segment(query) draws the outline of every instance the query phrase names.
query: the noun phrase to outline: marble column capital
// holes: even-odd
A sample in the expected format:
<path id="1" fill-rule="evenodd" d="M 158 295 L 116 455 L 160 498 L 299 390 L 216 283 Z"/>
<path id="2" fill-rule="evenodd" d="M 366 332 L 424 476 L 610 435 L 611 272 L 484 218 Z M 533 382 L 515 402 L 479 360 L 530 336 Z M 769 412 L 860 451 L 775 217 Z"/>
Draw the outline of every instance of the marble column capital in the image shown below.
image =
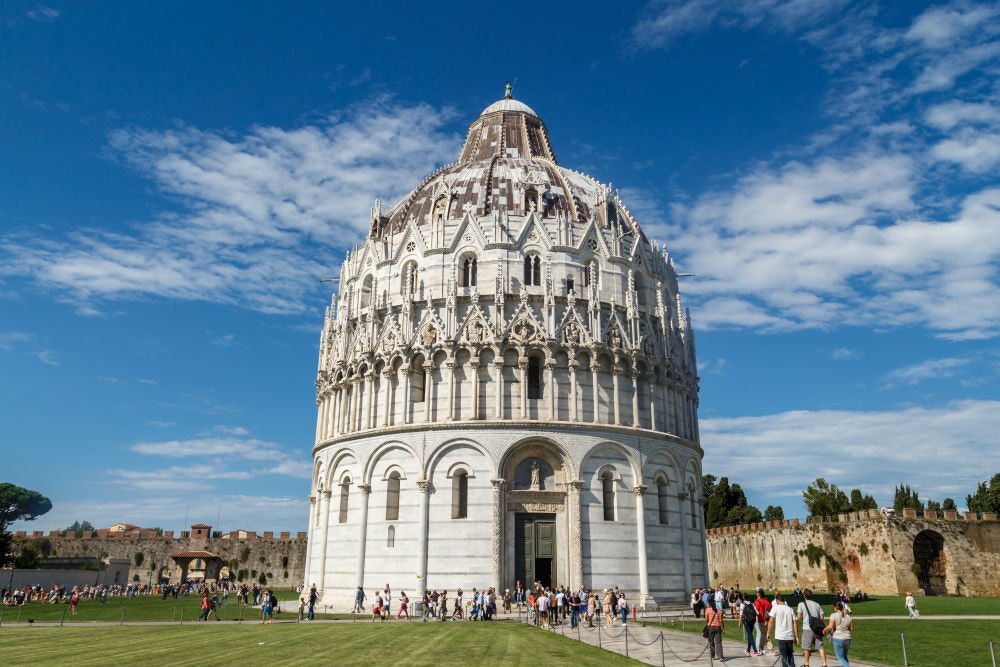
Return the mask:
<path id="1" fill-rule="evenodd" d="M 633 493 L 637 496 L 643 496 L 648 489 L 646 485 L 639 484 L 641 485 L 636 485 L 632 487 Z"/>
<path id="2" fill-rule="evenodd" d="M 360 484 L 359 486 L 358 484 L 358 489 L 366 496 L 370 494 L 372 486 L 368 484 Z"/>
<path id="3" fill-rule="evenodd" d="M 426 494 L 429 493 L 431 487 L 431 483 L 429 479 L 424 478 L 416 480 L 416 484 L 420 493 Z"/>

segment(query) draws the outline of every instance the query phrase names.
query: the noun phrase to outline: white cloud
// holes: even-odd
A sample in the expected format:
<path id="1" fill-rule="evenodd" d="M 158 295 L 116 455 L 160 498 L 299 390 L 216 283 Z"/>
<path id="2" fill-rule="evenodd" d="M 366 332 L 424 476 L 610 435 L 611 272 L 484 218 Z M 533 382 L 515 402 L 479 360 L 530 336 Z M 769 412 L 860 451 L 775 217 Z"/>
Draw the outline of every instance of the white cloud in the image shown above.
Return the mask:
<path id="1" fill-rule="evenodd" d="M 967 130 L 955 138 L 941 141 L 933 147 L 932 154 L 936 159 L 958 163 L 967 170 L 976 173 L 982 173 L 992 169 L 1000 162 L 1000 134 L 978 132 Z"/>
<path id="2" fill-rule="evenodd" d="M 953 377 L 958 369 L 964 368 L 972 362 L 972 358 L 947 358 L 928 360 L 891 371 L 884 378 L 884 389 L 901 384 L 916 385 L 924 381 L 946 377 Z"/>
<path id="3" fill-rule="evenodd" d="M 368 228 L 368 212 L 375 198 L 398 198 L 421 177 L 457 153 L 460 138 L 443 130 L 452 113 L 425 105 L 404 106 L 379 98 L 327 118 L 320 124 L 291 130 L 257 126 L 240 137 L 185 127 L 161 132 L 134 128 L 113 132 L 110 144 L 119 156 L 151 179 L 179 208 L 126 233 L 86 228 L 59 242 L 28 235 L 0 240 L 0 275 L 24 275 L 62 294 L 83 313 L 98 313 L 101 301 L 155 296 L 230 304 L 265 312 L 298 312 L 319 277 L 327 274 L 336 250 L 344 248 Z"/>
<path id="4" fill-rule="evenodd" d="M 857 351 L 853 349 L 845 347 L 839 347 L 834 349 L 831 355 L 834 360 L 845 360 L 857 358 Z"/>
<path id="5" fill-rule="evenodd" d="M 804 516 L 800 492 L 820 475 L 846 491 L 856 487 L 873 493 L 880 504 L 891 504 L 893 490 L 900 482 L 909 484 L 924 498 L 954 498 L 960 503 L 977 483 L 1000 468 L 1000 458 L 993 443 L 1000 426 L 1000 401 L 957 401 L 932 409 L 916 408 L 894 411 L 795 411 L 753 417 L 700 419 L 701 441 L 706 453 L 703 465 L 705 472 L 739 481 L 752 500 L 787 497 L 786 516 Z M 938 474 L 942 461 L 947 460 L 949 473 L 945 478 Z"/>
<path id="6" fill-rule="evenodd" d="M 35 21 L 49 23 L 53 22 L 61 16 L 61 12 L 55 9 L 43 5 L 39 5 L 34 8 L 25 12 L 25 16 L 29 19 Z"/>

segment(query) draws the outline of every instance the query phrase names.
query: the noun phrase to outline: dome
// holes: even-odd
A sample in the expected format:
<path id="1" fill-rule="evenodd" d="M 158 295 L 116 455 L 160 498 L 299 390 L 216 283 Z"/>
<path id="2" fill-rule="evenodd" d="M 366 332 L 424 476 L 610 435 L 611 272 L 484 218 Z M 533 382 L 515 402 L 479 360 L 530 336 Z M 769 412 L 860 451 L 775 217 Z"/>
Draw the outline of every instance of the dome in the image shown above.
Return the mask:
<path id="1" fill-rule="evenodd" d="M 678 598 L 708 577 L 700 499 L 702 454 L 698 432 L 698 382 L 693 331 L 678 290 L 677 275 L 666 249 L 648 240 L 613 186 L 558 164 L 544 123 L 531 108 L 507 95 L 473 120 L 457 161 L 430 174 L 407 195 L 386 209 L 376 200 L 367 237 L 342 261 L 339 286 L 324 319 L 315 381 L 317 413 L 306 584 L 316 583 L 325 604 L 352 602 L 356 587 L 417 580 L 416 602 L 433 588 L 514 588 L 515 581 L 625 588 L 642 608 Z M 621 560 L 623 549 L 636 557 Z"/>

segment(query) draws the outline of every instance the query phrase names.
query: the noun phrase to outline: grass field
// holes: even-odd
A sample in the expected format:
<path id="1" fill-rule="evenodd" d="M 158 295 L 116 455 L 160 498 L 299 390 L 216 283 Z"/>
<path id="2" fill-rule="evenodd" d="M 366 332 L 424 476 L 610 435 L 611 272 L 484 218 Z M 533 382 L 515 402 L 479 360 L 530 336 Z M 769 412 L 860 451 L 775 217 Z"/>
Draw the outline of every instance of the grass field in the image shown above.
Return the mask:
<path id="1" fill-rule="evenodd" d="M 852 658 L 895 666 L 904 666 L 903 647 L 905 639 L 907 665 L 919 667 L 952 667 L 956 665 L 991 665 L 990 640 L 997 644 L 996 650 L 1000 653 L 1000 620 L 935 620 L 927 617 L 935 615 L 1000 615 L 1000 600 L 992 598 L 929 597 L 917 599 L 917 604 L 924 618 L 910 621 L 904 606 L 904 597 L 889 596 L 853 604 L 855 627 L 850 654 Z M 663 623 L 661 627 L 700 633 L 704 622 L 689 617 L 682 622 Z M 745 644 L 745 639 L 737 621 L 728 619 L 725 625 L 725 637 Z M 832 595 L 815 594 L 814 599 L 822 604 L 826 614 L 832 613 Z M 829 665 L 836 665 L 831 643 L 826 642 Z M 900 619 L 868 619 L 864 617 L 892 615 Z"/>
<path id="2" fill-rule="evenodd" d="M 219 623 L 215 624 L 191 624 L 182 626 L 68 627 L 4 627 L 0 633 L 0 649 L 5 667 L 65 665 L 76 667 L 143 666 L 168 665 L 180 667 L 255 667 L 355 665 L 399 665 L 409 667 L 449 667 L 453 665 L 502 665 L 506 667 L 538 667 L 542 665 L 572 665 L 576 667 L 624 667 L 642 663 L 518 623 L 279 624 L 274 625 Z"/>

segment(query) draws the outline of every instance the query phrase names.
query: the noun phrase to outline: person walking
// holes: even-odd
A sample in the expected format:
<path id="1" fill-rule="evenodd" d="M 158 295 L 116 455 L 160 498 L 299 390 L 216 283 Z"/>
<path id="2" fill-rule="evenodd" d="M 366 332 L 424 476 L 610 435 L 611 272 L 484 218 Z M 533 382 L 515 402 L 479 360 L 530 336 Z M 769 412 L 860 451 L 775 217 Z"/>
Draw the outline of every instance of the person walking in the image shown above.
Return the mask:
<path id="1" fill-rule="evenodd" d="M 315 582 L 311 587 L 308 596 L 308 606 L 306 618 L 310 621 L 315 620 L 315 606 L 318 600 L 318 593 Z"/>
<path id="2" fill-rule="evenodd" d="M 828 624 L 824 630 L 824 634 L 830 634 L 832 641 L 835 655 L 843 667 L 851 667 L 848 658 L 848 653 L 854 628 L 853 621 L 842 600 L 835 600 L 834 605 L 835 611 L 829 618 Z"/>
<path id="3" fill-rule="evenodd" d="M 405 615 L 408 622 L 410 619 L 409 613 L 408 611 L 409 599 L 405 592 L 406 591 L 401 591 L 400 598 L 400 603 L 399 608 L 397 614 L 397 619 L 399 619 L 401 615 Z"/>
<path id="4" fill-rule="evenodd" d="M 757 610 L 754 604 L 747 600 L 743 600 L 740 610 L 740 622 L 747 639 L 747 647 L 745 653 L 748 656 L 757 656 L 761 655 L 760 650 L 755 640 L 755 630 L 757 626 Z"/>
<path id="5" fill-rule="evenodd" d="M 722 637 L 724 630 L 724 612 L 718 609 L 714 597 L 710 597 L 708 604 L 705 610 L 705 618 L 708 631 L 707 636 L 711 659 L 725 660 L 722 643 Z"/>
<path id="6" fill-rule="evenodd" d="M 905 601 L 904 603 L 909 615 L 909 618 L 914 619 L 919 617 L 919 613 L 916 607 L 915 599 L 910 591 L 907 591 Z"/>
<path id="7" fill-rule="evenodd" d="M 781 593 L 776 593 L 768 625 L 767 637 L 769 641 L 772 637 L 777 644 L 782 667 L 795 667 L 794 658 L 794 644 L 798 634 L 797 623 L 795 614 L 787 604 Z"/>
<path id="8" fill-rule="evenodd" d="M 821 605 L 812 600 L 812 590 L 806 587 L 802 592 L 804 600 L 797 605 L 797 618 L 801 622 L 802 634 L 801 644 L 803 651 L 804 667 L 809 667 L 810 656 L 812 651 L 819 651 L 822 666 L 827 667 L 827 661 L 826 654 L 822 639 L 822 632 L 818 637 L 812 628 L 811 618 L 816 618 L 822 623 L 824 616 Z"/>

